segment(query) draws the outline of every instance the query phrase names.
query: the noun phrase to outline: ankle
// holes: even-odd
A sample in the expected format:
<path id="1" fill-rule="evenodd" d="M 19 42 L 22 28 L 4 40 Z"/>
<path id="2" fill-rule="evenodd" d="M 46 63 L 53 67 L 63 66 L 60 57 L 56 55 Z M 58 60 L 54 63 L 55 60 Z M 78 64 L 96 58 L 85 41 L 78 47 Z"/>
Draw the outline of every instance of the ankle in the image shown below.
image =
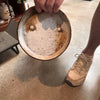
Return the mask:
<path id="1" fill-rule="evenodd" d="M 94 52 L 90 50 L 86 50 L 88 51 L 84 50 L 81 52 L 89 56 L 93 56 L 94 54 Z"/>

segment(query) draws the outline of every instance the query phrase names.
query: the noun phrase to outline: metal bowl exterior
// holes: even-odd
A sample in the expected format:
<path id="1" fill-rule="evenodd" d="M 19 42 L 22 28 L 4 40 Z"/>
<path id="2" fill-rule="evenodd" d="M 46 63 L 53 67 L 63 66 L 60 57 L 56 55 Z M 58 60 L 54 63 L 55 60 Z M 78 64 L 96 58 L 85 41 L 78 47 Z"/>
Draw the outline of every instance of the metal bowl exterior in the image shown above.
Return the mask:
<path id="1" fill-rule="evenodd" d="M 18 30 L 18 37 L 19 43 L 23 50 L 30 56 L 39 60 L 50 60 L 56 58 L 62 54 L 67 48 L 70 42 L 71 38 L 71 28 L 70 23 L 67 17 L 61 10 L 57 13 L 63 20 L 63 21 L 67 23 L 68 27 L 68 37 L 65 44 L 64 44 L 63 48 L 60 48 L 62 49 L 53 54 L 49 56 L 41 56 L 34 53 L 29 49 L 25 43 L 24 36 L 24 28 L 23 27 L 28 19 L 35 14 L 38 14 L 36 10 L 35 11 L 35 7 L 32 7 L 28 9 L 25 13 L 21 19 L 19 23 Z"/>

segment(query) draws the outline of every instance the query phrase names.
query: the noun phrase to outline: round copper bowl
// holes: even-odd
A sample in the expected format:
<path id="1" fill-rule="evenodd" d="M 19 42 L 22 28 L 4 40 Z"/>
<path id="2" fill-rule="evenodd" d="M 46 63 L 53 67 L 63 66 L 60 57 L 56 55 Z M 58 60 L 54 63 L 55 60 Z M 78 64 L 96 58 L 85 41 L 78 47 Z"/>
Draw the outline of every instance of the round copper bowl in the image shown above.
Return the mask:
<path id="1" fill-rule="evenodd" d="M 43 12 L 39 14 L 37 12 L 34 7 L 32 7 L 28 9 L 23 16 L 19 23 L 18 30 L 18 39 L 20 44 L 22 48 L 26 53 L 32 57 L 33 57 L 40 60 L 50 60 L 55 58 L 62 54 L 66 49 L 68 46 L 70 42 L 71 38 L 71 27 L 69 21 L 67 17 L 61 10 L 58 12 L 54 14 L 50 14 L 45 12 Z M 35 22 L 36 18 L 36 17 L 34 18 L 33 16 L 37 16 L 38 20 L 39 18 L 38 23 L 41 23 L 42 25 L 42 29 L 43 27 L 46 31 L 49 27 L 49 30 L 50 28 L 54 33 L 53 29 L 54 31 L 56 27 L 57 30 L 58 28 L 58 32 L 61 32 L 61 36 L 64 32 L 64 36 L 62 36 L 58 39 L 64 42 L 59 43 L 61 42 L 58 43 L 60 44 L 64 44 L 62 45 L 61 45 L 59 49 L 55 48 L 58 50 L 54 50 L 56 51 L 52 54 L 48 55 L 41 55 L 34 52 L 28 47 L 25 37 L 26 31 L 25 26 L 28 20 L 31 18 L 30 22 L 32 19 L 35 23 L 36 21 Z M 34 30 L 34 27 L 33 26 L 30 28 Z M 50 20 L 47 20 L 48 19 Z"/>

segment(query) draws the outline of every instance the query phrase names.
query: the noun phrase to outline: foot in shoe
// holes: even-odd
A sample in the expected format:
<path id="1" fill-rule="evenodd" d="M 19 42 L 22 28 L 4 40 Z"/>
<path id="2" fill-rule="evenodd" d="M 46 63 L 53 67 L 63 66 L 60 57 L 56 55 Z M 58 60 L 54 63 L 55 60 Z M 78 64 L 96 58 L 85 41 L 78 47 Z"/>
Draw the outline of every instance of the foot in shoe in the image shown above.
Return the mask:
<path id="1" fill-rule="evenodd" d="M 83 53 L 81 53 L 78 57 L 77 59 L 70 70 L 69 71 L 66 78 L 65 82 L 71 86 L 75 86 L 73 87 L 77 86 L 81 86 L 79 85 L 83 84 L 84 81 L 86 77 L 90 67 L 92 63 L 93 56 L 89 56 Z"/>

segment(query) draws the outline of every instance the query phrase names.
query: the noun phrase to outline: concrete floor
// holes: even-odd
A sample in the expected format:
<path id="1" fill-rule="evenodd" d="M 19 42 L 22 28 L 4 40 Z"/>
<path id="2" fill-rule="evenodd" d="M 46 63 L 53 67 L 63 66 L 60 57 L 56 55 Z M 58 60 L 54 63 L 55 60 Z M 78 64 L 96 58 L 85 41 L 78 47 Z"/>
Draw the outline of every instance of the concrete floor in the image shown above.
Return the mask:
<path id="1" fill-rule="evenodd" d="M 97 6 L 99 1 L 98 0 L 90 1 L 92 2 L 77 0 L 65 0 L 61 8 L 64 11 L 68 17 L 70 21 L 72 29 L 72 38 L 69 46 L 66 50 L 61 56 L 56 59 L 49 61 L 39 61 L 32 58 L 25 54 L 19 46 L 20 51 L 20 55 L 16 55 L 11 51 L 10 50 L 0 55 L 0 100 L 100 100 L 100 47 L 98 47 L 95 53 L 93 63 L 91 67 L 87 77 L 83 85 L 79 87 L 73 88 L 64 83 L 64 79 L 66 76 L 66 74 L 69 69 L 72 65 L 76 59 L 74 56 L 76 53 L 80 54 L 83 49 L 86 45 L 88 41 L 90 26 L 91 20 L 94 12 Z M 30 2 L 29 1 L 31 7 L 32 4 L 30 0 Z"/>

